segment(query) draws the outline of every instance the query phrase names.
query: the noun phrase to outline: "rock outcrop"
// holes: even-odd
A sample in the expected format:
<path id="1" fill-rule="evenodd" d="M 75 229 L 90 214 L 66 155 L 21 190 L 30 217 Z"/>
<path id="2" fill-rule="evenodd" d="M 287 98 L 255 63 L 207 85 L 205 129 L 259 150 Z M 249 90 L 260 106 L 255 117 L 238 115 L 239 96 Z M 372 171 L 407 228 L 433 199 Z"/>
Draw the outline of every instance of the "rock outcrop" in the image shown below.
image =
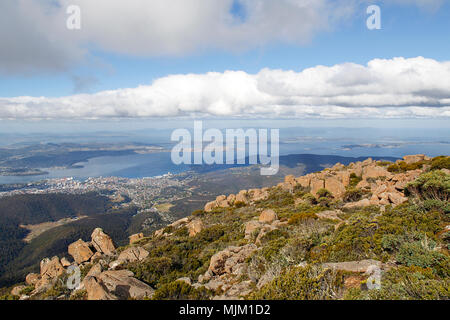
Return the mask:
<path id="1" fill-rule="evenodd" d="M 96 278 L 99 283 L 106 289 L 108 293 L 120 299 L 125 300 L 130 298 L 135 299 L 151 298 L 154 294 L 154 290 L 149 286 L 141 281 L 138 280 L 133 277 L 134 275 L 132 271 L 126 270 L 121 270 L 117 271 L 107 271 L 103 272 L 98 276 Z"/>
<path id="2" fill-rule="evenodd" d="M 192 221 L 187 225 L 188 229 L 190 238 L 191 237 L 193 237 L 199 233 L 203 230 L 203 224 L 201 220 L 199 219 L 197 219 Z"/>
<path id="3" fill-rule="evenodd" d="M 259 217 L 259 222 L 264 223 L 271 223 L 276 220 L 278 219 L 278 217 L 276 213 L 271 209 L 267 209 L 263 211 Z"/>
<path id="4" fill-rule="evenodd" d="M 92 240 L 92 244 L 98 252 L 109 255 L 113 253 L 115 251 L 115 247 L 111 238 L 109 235 L 105 234 L 101 228 L 96 228 L 93 232 L 91 236 Z"/>
<path id="5" fill-rule="evenodd" d="M 141 247 L 131 247 L 121 252 L 118 258 L 119 261 L 129 262 L 142 261 L 149 255 L 148 251 Z"/>
<path id="6" fill-rule="evenodd" d="M 135 243 L 139 241 L 144 238 L 144 234 L 142 233 L 136 233 L 138 234 L 134 234 L 129 237 L 129 243 L 130 245 Z"/>
<path id="7" fill-rule="evenodd" d="M 94 253 L 93 253 L 88 244 L 81 239 L 80 239 L 75 242 L 69 245 L 68 249 L 68 253 L 72 256 L 77 264 L 80 264 L 87 261 L 92 257 Z"/>

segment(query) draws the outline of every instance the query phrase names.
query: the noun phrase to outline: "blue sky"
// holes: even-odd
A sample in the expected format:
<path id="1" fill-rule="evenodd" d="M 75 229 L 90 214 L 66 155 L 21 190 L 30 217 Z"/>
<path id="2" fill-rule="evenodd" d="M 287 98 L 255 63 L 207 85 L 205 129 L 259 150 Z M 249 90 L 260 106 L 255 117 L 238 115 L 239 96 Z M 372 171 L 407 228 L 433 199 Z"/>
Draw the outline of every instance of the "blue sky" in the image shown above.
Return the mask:
<path id="1" fill-rule="evenodd" d="M 226 70 L 242 70 L 253 74 L 264 68 L 292 70 L 300 70 L 318 65 L 332 65 L 344 62 L 352 62 L 364 64 L 375 58 L 410 57 L 422 56 L 439 60 L 449 60 L 450 44 L 450 3 L 446 2 L 438 11 L 430 11 L 416 6 L 394 5 L 380 5 L 382 9 L 382 30 L 369 31 L 366 27 L 367 14 L 361 9 L 354 18 L 340 25 L 334 30 L 317 35 L 311 42 L 304 45 L 291 45 L 276 43 L 238 53 L 221 50 L 206 50 L 181 56 L 157 57 L 137 57 L 96 50 L 90 53 L 102 62 L 93 66 L 89 62 L 62 73 L 44 72 L 31 75 L 14 75 L 8 74 L 0 76 L 0 97 L 12 97 L 24 95 L 53 97 L 70 95 L 76 92 L 91 92 L 135 87 L 144 84 L 150 84 L 153 80 L 170 74 L 201 73 L 212 71 L 222 72 Z M 87 80 L 86 86 L 76 89 L 73 77 L 77 76 Z M 245 17 L 237 5 L 232 10 L 237 16 Z"/>

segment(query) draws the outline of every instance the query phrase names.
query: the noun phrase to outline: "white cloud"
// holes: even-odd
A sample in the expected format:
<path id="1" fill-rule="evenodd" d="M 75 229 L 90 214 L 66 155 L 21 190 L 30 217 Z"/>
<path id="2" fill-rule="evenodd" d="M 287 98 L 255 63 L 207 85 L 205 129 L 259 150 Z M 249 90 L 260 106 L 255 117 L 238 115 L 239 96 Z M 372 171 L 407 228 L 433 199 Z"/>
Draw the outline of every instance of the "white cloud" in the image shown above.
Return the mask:
<path id="1" fill-rule="evenodd" d="M 92 49 L 128 55 L 145 56 L 183 55 L 210 49 L 233 51 L 242 51 L 269 44 L 284 43 L 303 45 L 320 32 L 333 30 L 336 25 L 357 16 L 355 12 L 373 1 L 362 0 L 152 0 L 0 0 L 0 73 L 25 73 L 45 71 L 66 71 L 88 57 Z M 66 8 L 75 4 L 81 7 L 81 30 L 72 31 L 66 29 Z M 385 0 L 384 4 L 395 4 L 416 5 L 427 8 L 437 8 L 442 4 L 442 0 Z M 229 13 L 234 1 L 238 1 L 245 10 L 245 19 L 240 19 Z"/>
<path id="2" fill-rule="evenodd" d="M 450 62 L 442 62 L 418 57 L 409 59 L 399 58 L 388 60 L 375 59 L 369 62 L 366 66 L 349 63 L 336 65 L 331 67 L 319 66 L 298 72 L 290 71 L 263 69 L 257 74 L 250 74 L 240 71 L 229 71 L 222 73 L 174 75 L 158 79 L 150 85 L 134 88 L 100 92 L 95 94 L 82 94 L 59 98 L 31 97 L 0 98 L 0 119 L 44 119 L 51 118 L 60 119 L 170 117 L 219 117 L 234 118 L 239 117 L 346 118 L 450 117 Z"/>
<path id="3" fill-rule="evenodd" d="M 241 20 L 230 12 L 234 0 L 129 0 L 125 1 L 95 0 L 1 0 L 0 4 L 0 41 L 2 48 L 0 55 L 0 72 L 30 72 L 44 70 L 63 70 L 75 64 L 88 55 L 86 48 L 93 48 L 121 54 L 141 56 L 181 55 L 208 49 L 218 49 L 232 51 L 241 51 L 272 43 L 282 43 L 304 44 L 319 32 L 332 29 L 333 25 L 351 16 L 356 0 L 238 0 L 245 11 L 245 19 Z M 66 29 L 67 7 L 74 4 L 79 5 L 81 9 L 81 30 L 73 31 Z"/>

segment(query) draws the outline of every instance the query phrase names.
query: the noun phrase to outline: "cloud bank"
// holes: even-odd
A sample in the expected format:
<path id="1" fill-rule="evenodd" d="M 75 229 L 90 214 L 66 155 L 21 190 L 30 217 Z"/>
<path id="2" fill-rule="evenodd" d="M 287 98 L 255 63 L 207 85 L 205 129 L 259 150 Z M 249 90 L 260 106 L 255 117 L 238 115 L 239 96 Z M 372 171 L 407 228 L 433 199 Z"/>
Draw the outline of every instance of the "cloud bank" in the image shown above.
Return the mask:
<path id="1" fill-rule="evenodd" d="M 317 34 L 326 31 L 331 31 L 340 23 L 356 16 L 355 11 L 373 2 L 365 0 L 154 0 L 131 0 L 121 1 L 99 0 L 0 0 L 0 72 L 7 74 L 19 74 L 39 72 L 64 72 L 84 61 L 95 49 L 124 55 L 149 57 L 173 55 L 182 55 L 209 50 L 242 51 L 270 44 L 285 43 L 300 45 L 307 43 Z M 66 28 L 67 8 L 71 5 L 78 5 L 81 10 L 81 30 L 71 31 Z M 386 0 L 385 3 L 412 5 L 436 8 L 441 4 L 442 0 Z M 239 14 L 233 14 L 232 9 L 237 4 L 241 9 Z"/>
<path id="2" fill-rule="evenodd" d="M 441 62 L 421 57 L 408 59 L 398 58 L 387 60 L 375 59 L 364 65 L 348 63 L 331 66 L 318 66 L 298 72 L 292 71 L 264 69 L 256 74 L 250 74 L 240 71 L 227 71 L 223 73 L 172 75 L 158 79 L 150 85 L 133 88 L 99 92 L 95 94 L 82 94 L 58 98 L 32 97 L 0 98 L 0 119 L 76 119 L 180 117 L 263 118 L 409 118 L 435 118 L 450 117 L 450 61 Z"/>

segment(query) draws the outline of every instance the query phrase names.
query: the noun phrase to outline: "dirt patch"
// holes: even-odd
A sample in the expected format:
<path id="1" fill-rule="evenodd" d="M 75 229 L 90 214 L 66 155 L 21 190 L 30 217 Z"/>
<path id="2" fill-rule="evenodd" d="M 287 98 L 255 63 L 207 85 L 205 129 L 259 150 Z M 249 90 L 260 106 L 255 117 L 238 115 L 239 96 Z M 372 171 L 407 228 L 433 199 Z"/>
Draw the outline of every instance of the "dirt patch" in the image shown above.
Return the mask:
<path id="1" fill-rule="evenodd" d="M 28 243 L 29 242 L 44 232 L 54 228 L 60 226 L 73 222 L 86 218 L 88 216 L 79 216 L 81 217 L 71 218 L 66 218 L 59 220 L 55 222 L 46 222 L 34 225 L 20 225 L 20 228 L 21 227 L 30 231 L 30 232 L 24 240 L 24 241 Z"/>

